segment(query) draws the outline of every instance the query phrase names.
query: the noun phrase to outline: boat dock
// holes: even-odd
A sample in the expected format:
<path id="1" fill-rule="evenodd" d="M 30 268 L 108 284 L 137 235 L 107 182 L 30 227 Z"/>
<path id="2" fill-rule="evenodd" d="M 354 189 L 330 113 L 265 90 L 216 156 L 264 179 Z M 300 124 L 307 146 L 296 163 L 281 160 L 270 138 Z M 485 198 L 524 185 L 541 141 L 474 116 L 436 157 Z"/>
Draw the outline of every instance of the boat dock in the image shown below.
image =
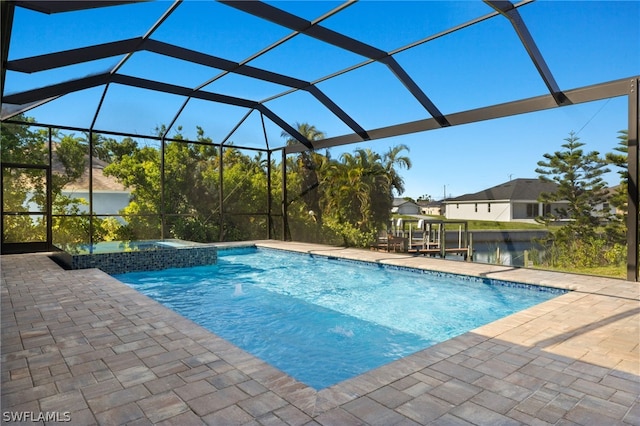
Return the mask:
<path id="1" fill-rule="evenodd" d="M 390 227 L 379 235 L 378 240 L 372 247 L 378 250 L 393 252 L 401 252 L 427 256 L 439 256 L 444 258 L 449 254 L 463 255 L 466 259 L 472 259 L 472 238 L 468 231 L 468 225 L 466 221 L 452 221 L 421 219 L 412 220 L 398 219 L 390 223 Z M 451 232 L 457 229 L 458 233 L 457 243 L 447 243 L 445 236 L 447 231 Z"/>

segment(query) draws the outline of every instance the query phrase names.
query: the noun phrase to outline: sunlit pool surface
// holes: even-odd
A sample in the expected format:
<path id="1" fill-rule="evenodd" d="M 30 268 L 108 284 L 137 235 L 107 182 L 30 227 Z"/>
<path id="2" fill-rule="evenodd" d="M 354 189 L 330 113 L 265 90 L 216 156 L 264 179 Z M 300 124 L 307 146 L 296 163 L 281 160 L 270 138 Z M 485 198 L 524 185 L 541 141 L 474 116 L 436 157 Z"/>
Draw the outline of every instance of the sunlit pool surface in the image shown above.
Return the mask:
<path id="1" fill-rule="evenodd" d="M 116 253 L 142 251 L 161 250 L 194 246 L 199 244 L 185 241 L 172 239 L 174 240 L 155 240 L 133 241 L 107 241 L 90 244 L 66 244 L 60 248 L 68 253 L 81 255 L 88 254 L 95 254 Z"/>
<path id="2" fill-rule="evenodd" d="M 218 265 L 114 275 L 120 280 L 315 389 L 324 388 L 511 314 L 555 297 L 565 292 L 561 290 L 461 276 L 418 271 L 268 249 L 245 248 L 219 251 Z"/>

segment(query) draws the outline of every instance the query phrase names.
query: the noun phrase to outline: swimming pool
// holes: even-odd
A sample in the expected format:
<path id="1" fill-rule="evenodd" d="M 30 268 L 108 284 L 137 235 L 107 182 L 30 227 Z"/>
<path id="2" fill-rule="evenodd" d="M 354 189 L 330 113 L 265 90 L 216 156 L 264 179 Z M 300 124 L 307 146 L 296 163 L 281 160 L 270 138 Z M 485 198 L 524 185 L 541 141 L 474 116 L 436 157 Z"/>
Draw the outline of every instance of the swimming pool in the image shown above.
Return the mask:
<path id="1" fill-rule="evenodd" d="M 217 265 L 114 275 L 120 280 L 310 386 L 319 390 L 521 310 L 563 294 L 562 290 L 470 277 L 393 267 L 269 249 L 244 248 L 219 251 Z"/>

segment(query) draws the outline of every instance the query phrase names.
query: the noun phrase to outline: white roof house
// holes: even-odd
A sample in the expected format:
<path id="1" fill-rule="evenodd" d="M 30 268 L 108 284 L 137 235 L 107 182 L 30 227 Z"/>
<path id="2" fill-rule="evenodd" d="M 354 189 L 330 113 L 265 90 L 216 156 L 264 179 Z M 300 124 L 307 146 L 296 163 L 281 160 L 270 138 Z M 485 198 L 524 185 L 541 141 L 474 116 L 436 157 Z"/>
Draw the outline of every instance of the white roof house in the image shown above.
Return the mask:
<path id="1" fill-rule="evenodd" d="M 566 203 L 560 202 L 549 205 L 538 202 L 539 195 L 544 192 L 549 193 L 555 192 L 557 185 L 552 182 L 544 182 L 536 178 L 518 178 L 475 193 L 462 195 L 462 196 L 445 200 L 446 212 L 446 219 L 477 220 L 526 222 L 535 223 L 535 218 Z"/>
<path id="2" fill-rule="evenodd" d="M 395 214 L 408 215 L 416 215 L 421 214 L 421 209 L 419 205 L 412 201 L 406 200 L 402 198 L 394 198 L 392 206 L 391 212 Z"/>

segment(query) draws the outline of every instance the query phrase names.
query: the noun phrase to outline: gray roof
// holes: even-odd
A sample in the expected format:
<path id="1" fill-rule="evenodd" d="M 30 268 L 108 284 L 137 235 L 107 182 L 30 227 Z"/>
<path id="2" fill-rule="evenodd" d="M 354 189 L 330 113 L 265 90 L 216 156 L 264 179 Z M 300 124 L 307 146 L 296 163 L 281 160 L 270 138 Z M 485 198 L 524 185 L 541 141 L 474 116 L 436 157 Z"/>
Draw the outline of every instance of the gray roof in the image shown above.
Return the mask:
<path id="1" fill-rule="evenodd" d="M 417 205 L 417 204 L 409 200 L 403 199 L 405 198 L 399 198 L 397 197 L 393 199 L 392 207 L 398 207 L 405 204 L 409 203 L 410 204 Z"/>
<path id="2" fill-rule="evenodd" d="M 124 192 L 130 191 L 115 178 L 111 176 L 106 176 L 103 171 L 108 164 L 106 162 L 94 157 L 92 167 L 93 191 Z M 63 189 L 67 191 L 89 191 L 89 157 L 85 154 L 85 168 L 82 175 L 76 180 L 65 185 Z M 52 171 L 56 174 L 64 174 L 64 166 L 56 154 L 52 158 Z"/>
<path id="3" fill-rule="evenodd" d="M 416 203 L 421 207 L 440 207 L 442 204 L 444 200 L 421 200 Z"/>
<path id="4" fill-rule="evenodd" d="M 463 201 L 468 201 L 511 200 L 537 200 L 540 194 L 544 192 L 550 193 L 555 192 L 557 188 L 557 184 L 550 182 L 544 182 L 536 178 L 518 178 L 478 192 L 449 199 L 446 201 L 447 203 Z"/>

